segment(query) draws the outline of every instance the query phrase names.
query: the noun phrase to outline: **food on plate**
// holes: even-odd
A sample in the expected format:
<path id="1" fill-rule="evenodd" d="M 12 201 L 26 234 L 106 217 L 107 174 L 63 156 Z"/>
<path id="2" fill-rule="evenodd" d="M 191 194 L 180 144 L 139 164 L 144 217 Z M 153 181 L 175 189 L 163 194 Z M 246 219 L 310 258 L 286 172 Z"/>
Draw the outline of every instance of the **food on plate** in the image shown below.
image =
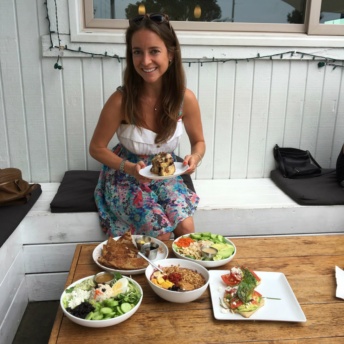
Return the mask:
<path id="1" fill-rule="evenodd" d="M 154 271 L 150 279 L 154 284 L 164 289 L 175 291 L 189 291 L 197 289 L 203 286 L 206 282 L 204 277 L 198 272 L 187 268 L 183 268 L 179 266 L 162 267 L 163 274 L 161 271 Z"/>
<path id="2" fill-rule="evenodd" d="M 229 272 L 230 273 L 221 276 L 221 277 L 223 281 L 227 286 L 231 286 L 233 287 L 239 285 L 242 280 L 244 276 L 244 271 L 247 269 L 254 278 L 256 282 L 256 286 L 260 284 L 261 280 L 254 271 L 244 267 L 232 267 Z"/>
<path id="3" fill-rule="evenodd" d="M 232 290 L 228 291 L 226 290 L 224 298 L 225 303 L 232 313 L 237 313 L 241 315 L 246 318 L 250 317 L 259 309 L 264 306 L 264 299 L 260 293 L 255 290 L 252 293 L 249 301 L 245 303 L 239 299 L 236 295 L 236 288 L 232 288 Z M 234 293 L 234 296 L 231 295 Z"/>
<path id="4" fill-rule="evenodd" d="M 204 260 L 215 261 L 225 259 L 234 254 L 235 248 L 221 235 L 208 232 L 202 233 L 193 233 L 189 235 L 181 237 L 173 243 L 173 249 L 179 254 L 185 257 L 190 258 L 197 260 Z M 202 251 L 206 248 L 213 248 L 217 251 L 215 255 L 202 255 Z"/>
<path id="5" fill-rule="evenodd" d="M 171 154 L 169 153 L 161 152 L 154 156 L 152 160 L 152 165 L 151 172 L 160 176 L 167 176 L 172 175 L 175 173 L 176 169 L 174 164 L 174 160 Z"/>
<path id="6" fill-rule="evenodd" d="M 264 299 L 261 294 L 254 289 L 261 283 L 261 279 L 251 270 L 246 267 L 232 267 L 229 273 L 221 276 L 222 281 L 228 286 L 225 288 L 223 299 L 221 299 L 220 304 L 223 308 L 229 309 L 233 313 L 237 313 L 246 318 L 248 318 L 264 305 Z"/>
<path id="7" fill-rule="evenodd" d="M 96 283 L 92 277 L 81 282 L 67 289 L 66 290 L 62 302 L 64 307 L 68 312 L 76 317 L 88 320 L 100 320 L 114 318 L 124 314 L 128 312 L 136 306 L 142 297 L 141 293 L 135 285 L 127 278 L 118 273 L 117 273 L 114 279 L 114 281 L 109 284 Z"/>
<path id="8" fill-rule="evenodd" d="M 108 239 L 107 243 L 103 245 L 102 252 L 100 257 L 98 257 L 98 262 L 102 265 L 111 268 L 127 270 L 141 269 L 147 267 L 149 263 L 143 258 L 138 256 L 138 250 L 134 244 L 132 238 L 130 231 L 128 231 L 121 237 L 117 240 L 110 238 Z"/>

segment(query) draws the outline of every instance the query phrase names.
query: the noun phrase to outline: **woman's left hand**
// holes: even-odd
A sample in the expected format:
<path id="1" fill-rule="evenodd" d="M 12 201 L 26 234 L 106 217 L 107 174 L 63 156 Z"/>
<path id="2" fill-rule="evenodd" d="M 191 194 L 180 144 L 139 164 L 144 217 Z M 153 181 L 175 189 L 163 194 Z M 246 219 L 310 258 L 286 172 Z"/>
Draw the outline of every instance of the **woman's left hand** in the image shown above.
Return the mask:
<path id="1" fill-rule="evenodd" d="M 198 157 L 196 155 L 192 155 L 192 154 L 190 155 L 186 155 L 183 161 L 183 164 L 184 166 L 189 165 L 189 167 L 185 174 L 190 174 L 194 173 L 199 163 L 200 162 Z"/>

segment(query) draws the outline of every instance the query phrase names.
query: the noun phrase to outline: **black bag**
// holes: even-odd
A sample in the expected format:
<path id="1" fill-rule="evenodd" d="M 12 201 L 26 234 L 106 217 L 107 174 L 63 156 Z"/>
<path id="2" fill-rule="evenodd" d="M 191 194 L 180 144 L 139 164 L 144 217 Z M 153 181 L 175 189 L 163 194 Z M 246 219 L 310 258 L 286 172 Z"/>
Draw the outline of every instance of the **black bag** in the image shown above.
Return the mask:
<path id="1" fill-rule="evenodd" d="M 37 188 L 39 184 L 30 184 L 26 181 L 22 179 L 22 174 L 20 169 L 14 168 L 6 168 L 4 169 L 0 169 L 0 206 L 7 206 L 14 205 L 23 204 L 27 203 L 31 196 L 32 191 Z"/>
<path id="2" fill-rule="evenodd" d="M 321 166 L 317 163 L 308 150 L 302 150 L 294 148 L 281 148 L 276 144 L 273 151 L 276 164 L 282 174 L 286 178 L 298 178 L 313 177 L 321 175 L 322 170 Z"/>
<path id="3" fill-rule="evenodd" d="M 336 162 L 336 172 L 337 180 L 340 186 L 344 187 L 344 144 L 343 147 L 342 147 Z"/>

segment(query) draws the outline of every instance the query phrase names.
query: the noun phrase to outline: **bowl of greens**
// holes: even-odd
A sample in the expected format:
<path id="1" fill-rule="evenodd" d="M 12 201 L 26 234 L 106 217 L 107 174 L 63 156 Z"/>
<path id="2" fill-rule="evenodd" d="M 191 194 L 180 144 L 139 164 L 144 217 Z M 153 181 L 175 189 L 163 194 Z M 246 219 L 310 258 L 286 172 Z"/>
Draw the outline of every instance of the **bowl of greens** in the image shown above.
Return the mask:
<path id="1" fill-rule="evenodd" d="M 203 232 L 201 233 L 194 233 L 185 235 L 178 238 L 172 243 L 172 249 L 175 255 L 179 258 L 194 261 L 207 268 L 212 268 L 221 266 L 227 263 L 233 259 L 236 253 L 236 247 L 233 242 L 221 235 L 208 232 Z M 202 252 L 206 248 L 214 248 L 217 252 L 215 255 L 208 259 Z"/>
<path id="2" fill-rule="evenodd" d="M 93 327 L 98 328 L 112 326 L 120 323 L 130 318 L 139 308 L 143 297 L 143 292 L 141 286 L 134 280 L 115 272 L 113 281 L 110 283 L 96 283 L 93 275 L 81 279 L 73 283 L 65 289 L 60 298 L 60 304 L 65 316 L 75 323 L 87 327 Z"/>

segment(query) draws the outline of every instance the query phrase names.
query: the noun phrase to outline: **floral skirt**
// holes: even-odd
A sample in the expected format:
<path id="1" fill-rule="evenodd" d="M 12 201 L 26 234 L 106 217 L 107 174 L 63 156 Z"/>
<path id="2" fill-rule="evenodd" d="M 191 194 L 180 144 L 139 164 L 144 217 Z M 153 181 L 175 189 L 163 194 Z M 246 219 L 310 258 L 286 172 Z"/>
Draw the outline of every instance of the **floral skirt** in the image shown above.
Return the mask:
<path id="1" fill-rule="evenodd" d="M 95 191 L 95 199 L 100 219 L 101 226 L 104 232 L 109 236 L 115 237 L 122 235 L 130 229 L 132 234 L 142 234 L 154 237 L 173 231 L 179 223 L 188 217 L 192 216 L 196 209 L 199 202 L 199 197 L 184 184 L 183 179 L 179 176 L 175 178 L 163 180 L 153 180 L 149 183 L 139 183 L 134 177 L 103 165 Z M 154 155 L 137 155 L 130 152 L 120 144 L 113 147 L 113 152 L 119 156 L 128 159 L 128 161 L 135 163 L 141 160 L 145 162 L 149 166 Z M 175 158 L 174 153 L 171 153 Z"/>

